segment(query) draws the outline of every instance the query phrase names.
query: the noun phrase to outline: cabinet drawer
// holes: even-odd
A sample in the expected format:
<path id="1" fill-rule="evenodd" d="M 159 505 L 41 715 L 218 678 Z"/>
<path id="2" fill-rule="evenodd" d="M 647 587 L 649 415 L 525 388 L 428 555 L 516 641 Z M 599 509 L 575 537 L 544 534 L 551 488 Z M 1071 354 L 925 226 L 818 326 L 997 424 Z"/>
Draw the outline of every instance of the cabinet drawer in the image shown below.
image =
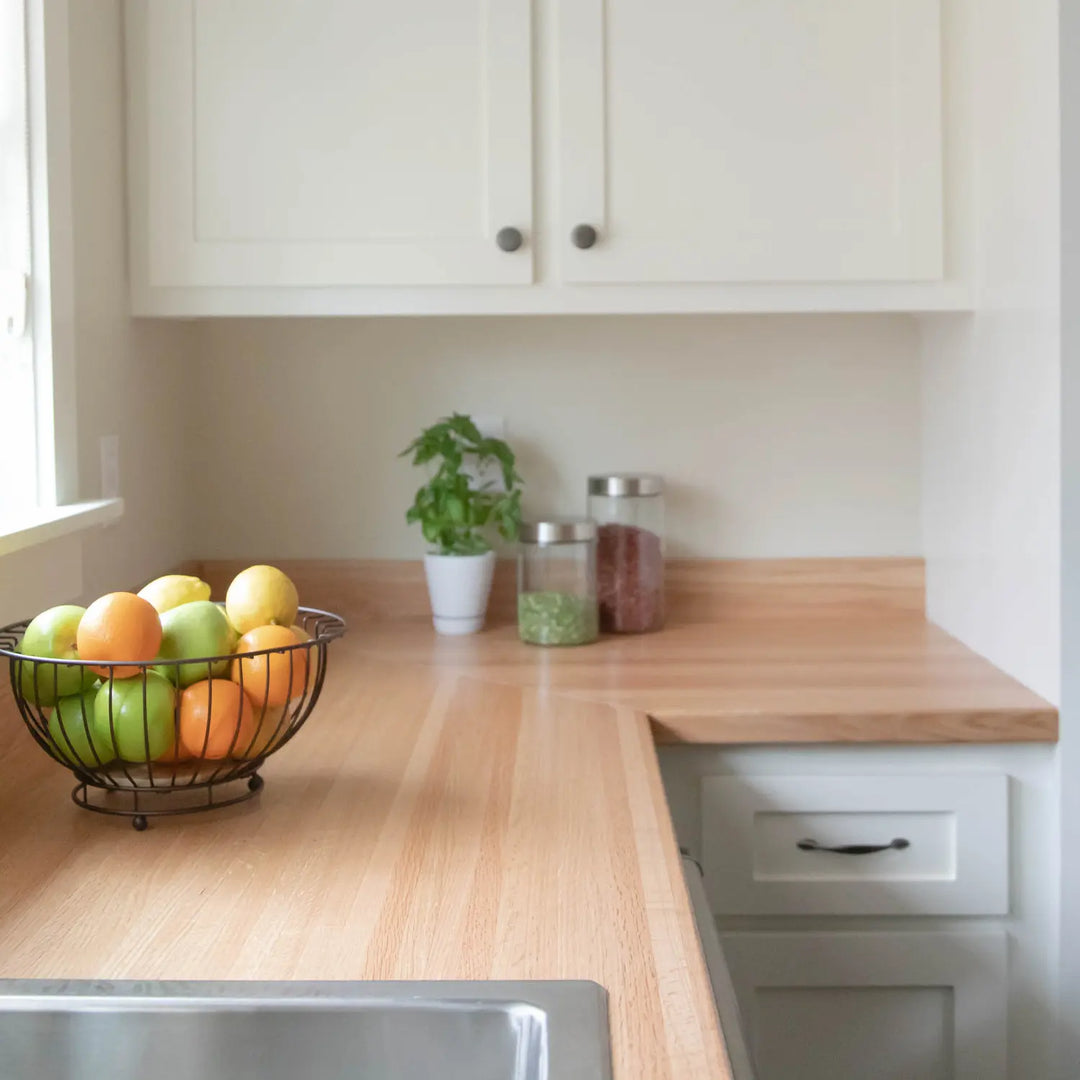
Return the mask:
<path id="1" fill-rule="evenodd" d="M 736 933 L 722 936 L 722 946 L 738 999 L 759 1080 L 1004 1080 L 1008 1073 L 1008 942 L 1003 931 L 951 932 Z"/>
<path id="2" fill-rule="evenodd" d="M 1008 910 L 1008 778 L 1003 774 L 935 775 L 890 776 L 842 775 L 822 776 L 767 775 L 705 777 L 701 788 L 702 860 L 709 903 L 716 915 L 1005 914 Z M 821 849 L 847 847 L 860 853 L 841 853 Z"/>

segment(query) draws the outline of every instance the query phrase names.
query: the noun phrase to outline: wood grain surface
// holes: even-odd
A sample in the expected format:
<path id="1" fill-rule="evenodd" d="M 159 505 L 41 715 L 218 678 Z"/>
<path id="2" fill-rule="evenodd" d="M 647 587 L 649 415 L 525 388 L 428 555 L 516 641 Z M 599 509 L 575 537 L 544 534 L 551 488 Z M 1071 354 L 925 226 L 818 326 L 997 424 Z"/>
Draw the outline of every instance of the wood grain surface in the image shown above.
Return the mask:
<path id="1" fill-rule="evenodd" d="M 837 558 L 829 559 L 711 560 L 669 560 L 665 574 L 668 609 L 681 622 L 709 622 L 745 615 L 787 617 L 811 611 L 820 619 L 924 613 L 924 563 L 916 558 Z M 422 563 L 415 561 L 369 560 L 261 560 L 274 562 L 297 582 L 307 605 L 343 612 L 354 620 L 429 619 L 429 607 Z M 488 613 L 496 621 L 513 619 L 516 612 L 515 562 L 499 560 Z M 182 569 L 212 583 L 215 596 L 223 594 L 233 576 L 254 560 L 193 560 Z"/>
<path id="2" fill-rule="evenodd" d="M 73 779 L 34 744 L 7 697 L 0 700 L 0 975 L 8 977 L 293 979 L 588 978 L 608 988 L 616 1080 L 697 1080 L 729 1075 L 659 775 L 653 738 L 707 742 L 889 742 L 1044 741 L 1056 738 L 1057 711 L 902 604 L 867 605 L 866 595 L 907 591 L 884 568 L 867 591 L 848 586 L 832 601 L 823 577 L 792 571 L 804 598 L 787 605 L 770 583 L 758 608 L 747 599 L 722 619 L 675 618 L 663 633 L 562 650 L 524 647 L 506 622 L 472 638 L 438 639 L 423 618 L 375 621 L 378 600 L 333 647 L 323 697 L 303 732 L 262 768 L 267 785 L 258 800 L 224 811 L 153 823 L 148 832 L 76 809 L 67 798 Z M 364 599 L 320 572 L 298 580 L 304 602 L 344 607 Z"/>
<path id="3" fill-rule="evenodd" d="M 359 632 L 335 644 L 323 697 L 304 730 L 262 769 L 267 785 L 258 800 L 226 810 L 155 822 L 147 832 L 79 810 L 67 799 L 72 779 L 34 745 L 7 701 L 0 715 L 6 748 L 0 810 L 5 825 L 0 850 L 0 977 L 179 979 L 593 979 L 608 989 L 614 1073 L 618 1080 L 695 1080 L 729 1075 L 646 718 L 629 709 L 553 696 L 535 687 L 500 685 L 437 667 L 385 662 Z"/>

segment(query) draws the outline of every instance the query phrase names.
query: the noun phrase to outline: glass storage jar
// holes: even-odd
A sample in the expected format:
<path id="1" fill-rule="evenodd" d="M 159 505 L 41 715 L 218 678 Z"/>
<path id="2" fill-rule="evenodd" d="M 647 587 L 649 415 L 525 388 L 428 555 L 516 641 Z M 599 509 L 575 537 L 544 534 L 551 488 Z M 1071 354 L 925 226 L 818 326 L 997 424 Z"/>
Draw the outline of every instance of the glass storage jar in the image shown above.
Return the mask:
<path id="1" fill-rule="evenodd" d="M 518 626 L 520 639 L 527 643 L 546 646 L 588 644 L 598 637 L 598 618 L 596 584 L 596 525 L 588 519 L 550 519 L 523 523 L 519 532 L 518 583 Z"/>
<path id="2" fill-rule="evenodd" d="M 644 474 L 609 474 L 588 477 L 588 513 L 597 524 L 598 596 L 601 629 L 608 632 L 637 633 L 658 630 L 664 623 L 664 483 L 661 477 Z"/>

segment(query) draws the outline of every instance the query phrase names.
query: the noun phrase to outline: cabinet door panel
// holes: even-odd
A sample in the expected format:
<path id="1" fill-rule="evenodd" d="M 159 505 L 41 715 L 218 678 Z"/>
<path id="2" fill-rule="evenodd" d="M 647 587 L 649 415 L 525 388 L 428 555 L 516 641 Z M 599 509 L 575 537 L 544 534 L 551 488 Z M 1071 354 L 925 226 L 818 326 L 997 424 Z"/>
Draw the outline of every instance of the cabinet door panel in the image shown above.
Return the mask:
<path id="1" fill-rule="evenodd" d="M 939 279 L 942 274 L 942 176 L 940 0 L 668 0 L 561 0 L 559 49 L 563 277 L 571 281 L 766 282 Z M 569 230 L 580 221 L 597 226 L 601 240 L 582 252 L 570 245 Z"/>
<path id="2" fill-rule="evenodd" d="M 949 987 L 878 987 L 844 988 L 813 988 L 762 988 L 757 995 L 757 1036 L 759 1080 L 784 1077 L 806 1080 L 851 1080 L 873 1076 L 874 1080 L 953 1080 L 952 1022 L 953 994 Z"/>
<path id="3" fill-rule="evenodd" d="M 759 1080 L 867 1080 L 1004 1080 L 1006 1074 L 1007 948 L 1004 932 L 739 933 L 722 935 L 722 944 L 745 1021 Z"/>
<path id="4" fill-rule="evenodd" d="M 149 285 L 158 286 L 513 283 L 532 281 L 531 244 L 511 253 L 500 251 L 493 238 L 500 227 L 513 226 L 528 234 L 531 222 L 531 32 L 528 0 L 397 0 L 392 4 L 324 0 L 315 6 L 300 0 L 142 0 L 129 6 L 136 147 L 147 190 L 143 227 Z"/>

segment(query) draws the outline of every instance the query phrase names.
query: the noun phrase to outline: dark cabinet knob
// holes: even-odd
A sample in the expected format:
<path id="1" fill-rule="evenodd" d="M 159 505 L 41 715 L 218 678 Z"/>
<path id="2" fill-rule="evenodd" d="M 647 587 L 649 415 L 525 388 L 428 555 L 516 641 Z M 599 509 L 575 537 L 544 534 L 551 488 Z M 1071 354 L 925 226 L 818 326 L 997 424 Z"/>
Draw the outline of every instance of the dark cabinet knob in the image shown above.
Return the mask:
<path id="1" fill-rule="evenodd" d="M 504 227 L 497 232 L 495 240 L 497 245 L 503 252 L 513 252 L 517 250 L 522 246 L 524 239 L 520 230 L 514 227 Z"/>
<path id="2" fill-rule="evenodd" d="M 582 249 L 587 249 L 593 247 L 599 237 L 597 231 L 593 226 L 586 224 L 579 224 L 572 229 L 571 236 L 571 240 L 575 247 Z"/>

